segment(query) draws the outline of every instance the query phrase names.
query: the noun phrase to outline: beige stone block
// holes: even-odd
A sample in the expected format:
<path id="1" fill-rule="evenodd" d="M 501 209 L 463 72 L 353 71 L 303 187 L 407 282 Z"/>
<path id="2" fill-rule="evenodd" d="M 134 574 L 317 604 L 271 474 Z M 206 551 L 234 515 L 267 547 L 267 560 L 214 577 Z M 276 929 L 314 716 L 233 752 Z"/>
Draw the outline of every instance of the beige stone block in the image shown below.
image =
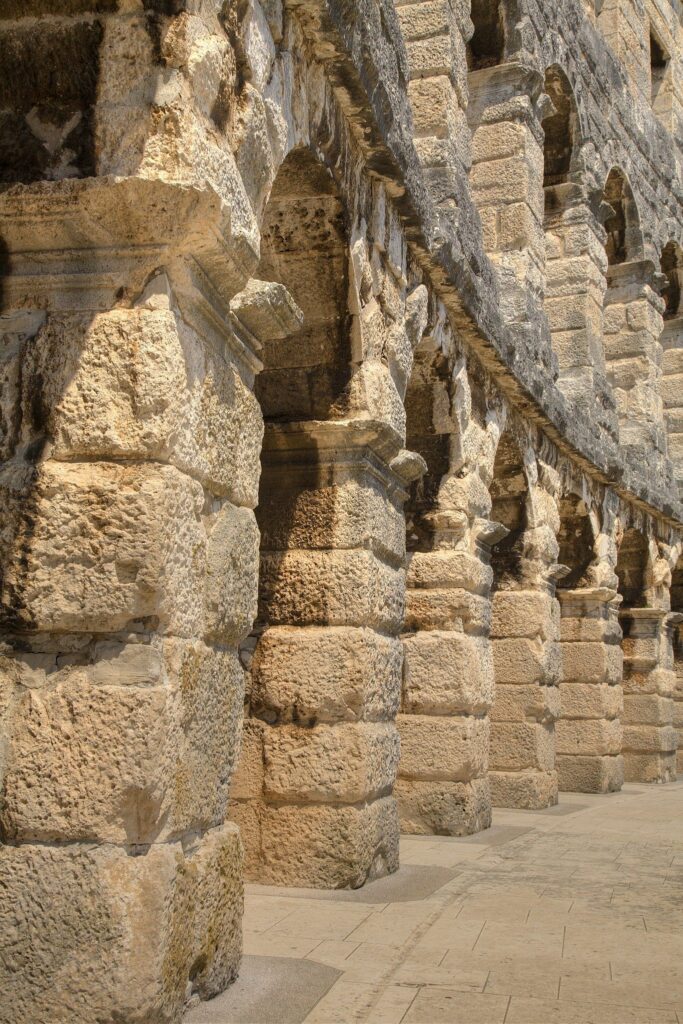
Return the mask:
<path id="1" fill-rule="evenodd" d="M 321 722 L 391 719 L 397 712 L 400 699 L 403 650 L 400 640 L 388 637 L 366 628 L 338 627 L 306 628 L 269 627 L 259 638 L 252 664 L 252 709 L 266 719 L 312 725 Z"/>
<path id="2" fill-rule="evenodd" d="M 169 310 L 120 309 L 98 314 L 51 314 L 42 330 L 26 345 L 21 393 L 15 399 L 26 411 L 38 389 L 47 420 L 41 429 L 47 429 L 55 459 L 90 458 L 151 459 L 170 462 L 240 504 L 256 505 L 258 491 L 259 457 L 263 431 L 261 412 L 251 390 L 229 358 L 219 358 L 193 331 Z"/>
<path id="3" fill-rule="evenodd" d="M 516 683 L 525 684 L 539 682 L 549 686 L 558 681 L 560 675 L 559 656 L 559 645 L 539 640 L 517 638 L 513 639 L 496 639 L 492 641 L 496 683 Z"/>
<path id="4" fill-rule="evenodd" d="M 259 799 L 263 798 L 265 768 L 264 767 L 264 732 L 267 727 L 265 723 L 252 717 L 245 716 L 242 727 L 239 758 L 231 778 L 230 793 L 230 802 Z"/>
<path id="5" fill-rule="evenodd" d="M 498 237 L 498 247 L 502 250 L 506 249 L 515 250 L 529 247 L 538 252 L 542 252 L 544 247 L 544 238 L 543 229 L 534 212 L 527 203 L 516 203 L 502 207 L 499 214 Z"/>
<path id="6" fill-rule="evenodd" d="M 615 684 L 621 681 L 623 674 L 623 655 L 620 646 L 596 642 L 561 642 L 562 679 L 574 683 Z"/>
<path id="7" fill-rule="evenodd" d="M 621 752 L 623 732 L 621 723 L 618 719 L 614 720 L 588 719 L 560 719 L 555 725 L 555 740 L 557 753 L 575 755 L 616 755 Z"/>
<path id="8" fill-rule="evenodd" d="M 486 778 L 475 779 L 467 783 L 413 781 L 399 778 L 394 790 L 398 803 L 401 832 L 405 834 L 462 836 L 474 834 L 489 827 L 491 823 L 491 805 L 489 784 Z"/>
<path id="9" fill-rule="evenodd" d="M 484 637 L 472 637 L 462 633 L 433 630 L 403 636 L 403 646 L 405 654 L 402 711 L 416 714 L 446 715 L 450 713 L 476 714 L 486 711 L 493 703 L 493 664 L 489 641 Z"/>
<path id="10" fill-rule="evenodd" d="M 97 666 L 70 666 L 47 677 L 44 687 L 25 690 L 16 708 L 1 819 L 5 835 L 19 841 L 97 840 L 115 843 L 146 844 L 219 824 L 224 818 L 241 725 L 243 698 L 243 672 L 234 653 L 213 650 L 199 643 L 170 639 L 164 640 L 157 678 L 151 677 L 147 685 L 97 683 Z M 117 653 L 101 650 L 103 660 Z"/>
<path id="11" fill-rule="evenodd" d="M 406 596 L 406 612 L 404 626 L 405 630 L 416 631 L 434 629 L 442 630 L 461 629 L 474 634 L 482 634 L 488 631 L 490 620 L 490 603 L 487 597 L 474 594 L 463 588 L 448 588 L 444 589 L 408 589 Z"/>
<path id="12" fill-rule="evenodd" d="M 490 715 L 492 721 L 510 721 L 515 722 L 527 720 L 550 723 L 560 715 L 560 692 L 558 686 L 547 686 L 536 684 L 511 684 L 495 683 L 495 699 Z"/>
<path id="13" fill-rule="evenodd" d="M 557 776 L 554 771 L 548 772 L 522 771 L 518 772 L 490 771 L 489 777 L 493 807 L 507 807 L 533 810 L 554 806 L 558 801 L 558 789 Z"/>
<path id="14" fill-rule="evenodd" d="M 420 781 L 435 781 L 468 782 L 474 778 L 484 776 L 488 760 L 489 738 L 489 721 L 485 718 L 466 717 L 455 718 L 409 715 L 400 714 L 396 719 L 401 741 L 401 756 L 399 772 L 401 778 Z"/>
<path id="15" fill-rule="evenodd" d="M 358 803 L 391 792 L 399 761 L 399 737 L 395 726 L 390 723 L 347 723 L 332 725 L 319 725 L 313 728 L 282 725 L 263 729 L 265 771 L 264 792 L 267 799 L 290 802 Z"/>
<path id="16" fill-rule="evenodd" d="M 617 719 L 622 714 L 624 701 L 622 687 L 617 685 L 563 682 L 559 686 L 561 713 L 561 717 L 569 719 Z"/>
<path id="17" fill-rule="evenodd" d="M 427 0 L 427 2 L 398 8 L 402 30 L 405 39 L 410 41 L 431 36 L 437 36 L 448 32 L 450 27 L 450 9 L 447 0 Z"/>
<path id="18" fill-rule="evenodd" d="M 558 639 L 559 633 L 559 604 L 548 595 L 529 591 L 499 591 L 494 594 L 492 602 L 491 635 L 493 639 L 527 638 L 534 639 L 538 637 L 544 640 Z"/>
<path id="19" fill-rule="evenodd" d="M 369 548 L 397 562 L 405 559 L 405 522 L 402 508 L 395 497 L 389 497 L 374 475 L 361 469 L 347 472 L 342 468 L 334 468 L 335 483 L 324 484 L 321 480 L 321 469 L 316 460 L 315 465 L 297 470 L 288 465 L 275 467 L 268 465 L 264 468 L 260 502 L 257 513 L 264 551 L 279 551 L 291 549 Z"/>
<path id="20" fill-rule="evenodd" d="M 261 559 L 261 617 L 271 625 L 318 626 L 368 626 L 387 632 L 398 631 L 404 618 L 405 575 L 402 570 L 393 568 L 367 551 L 299 551 L 264 553 Z"/>
<path id="21" fill-rule="evenodd" d="M 443 137 L 448 133 L 449 112 L 447 107 L 454 102 L 452 86 L 447 75 L 424 79 L 415 79 L 409 83 L 409 94 L 415 129 L 417 135 Z"/>
<path id="22" fill-rule="evenodd" d="M 207 536 L 200 518 L 205 498 L 199 484 L 170 467 L 94 463 L 64 464 L 49 462 L 41 465 L 32 487 L 13 491 L 10 466 L 4 473 L 5 541 L 9 555 L 2 602 L 5 622 L 30 624 L 33 629 L 68 631 L 114 631 L 129 628 L 135 621 L 146 620 L 181 635 L 198 634 L 202 627 L 203 574 L 206 560 Z"/>
<path id="23" fill-rule="evenodd" d="M 399 826 L 396 803 L 393 797 L 386 797 L 358 807 L 321 805 L 314 806 L 268 805 L 262 809 L 261 832 L 261 859 L 258 879 L 267 884 L 306 886 L 321 888 L 358 888 L 367 881 L 395 871 L 398 867 Z"/>
<path id="24" fill-rule="evenodd" d="M 622 755 L 581 755 L 577 756 L 558 753 L 556 759 L 556 767 L 560 792 L 576 792 L 597 793 L 618 792 L 622 787 L 624 779 L 624 764 Z"/>
<path id="25" fill-rule="evenodd" d="M 624 749 L 624 776 L 626 782 L 659 783 L 671 782 L 676 780 L 676 773 L 677 755 L 673 750 L 650 753 L 642 753 Z"/>
<path id="26" fill-rule="evenodd" d="M 551 771 L 554 764 L 555 751 L 554 730 L 552 726 L 531 722 L 504 722 L 492 721 L 491 726 L 491 743 L 490 764 L 492 770 L 507 772 L 528 769 L 536 769 L 540 771 Z"/>
<path id="27" fill-rule="evenodd" d="M 674 705 L 672 699 L 651 693 L 642 694 L 629 694 L 624 697 L 624 711 L 623 718 L 625 723 L 655 726 L 669 726 L 673 725 Z"/>
<path id="28" fill-rule="evenodd" d="M 526 142 L 526 132 L 524 126 L 511 121 L 492 124 L 484 124 L 477 127 L 473 134 L 473 160 L 474 164 L 499 160 L 505 157 L 513 157 L 523 152 Z"/>
<path id="29" fill-rule="evenodd" d="M 668 753 L 677 749 L 677 734 L 673 726 L 656 726 L 633 724 L 624 722 L 624 729 L 623 752 L 648 753 Z"/>
<path id="30" fill-rule="evenodd" d="M 408 56 L 411 77 L 415 78 L 447 75 L 451 70 L 453 57 L 451 41 L 447 34 L 439 37 L 407 43 L 406 48 Z"/>
<path id="31" fill-rule="evenodd" d="M 260 535 L 253 511 L 225 503 L 210 521 L 210 529 L 206 553 L 206 573 L 204 583 L 204 635 L 210 641 L 230 645 L 236 645 L 249 634 L 257 612 Z"/>
<path id="32" fill-rule="evenodd" d="M 241 846 L 236 826 L 229 824 L 196 838 L 184 848 L 180 843 L 153 845 L 138 857 L 115 845 L 5 846 L 0 855 L 0 920 L 6 951 L 0 968 L 3 991 L 12 992 L 12 1024 L 35 1024 L 40 1021 L 62 1024 L 92 1024 L 92 1020 L 178 1020 L 189 989 L 208 999 L 224 989 L 237 975 L 241 951 L 242 883 Z"/>
<path id="33" fill-rule="evenodd" d="M 466 551 L 445 549 L 427 552 L 415 552 L 410 555 L 407 577 L 407 583 L 410 588 L 424 589 L 460 588 L 467 592 L 482 596 L 487 593 L 492 577 L 492 571 L 482 560 Z"/>

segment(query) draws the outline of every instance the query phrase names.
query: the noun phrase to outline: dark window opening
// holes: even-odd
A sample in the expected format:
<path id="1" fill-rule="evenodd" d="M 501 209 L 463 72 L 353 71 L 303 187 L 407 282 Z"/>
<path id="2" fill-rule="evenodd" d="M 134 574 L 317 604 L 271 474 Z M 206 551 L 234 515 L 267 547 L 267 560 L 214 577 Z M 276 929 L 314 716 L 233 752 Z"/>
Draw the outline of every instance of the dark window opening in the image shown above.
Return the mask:
<path id="1" fill-rule="evenodd" d="M 500 3 L 489 0 L 472 0 L 471 17 L 475 28 L 473 36 L 467 48 L 468 70 L 472 71 L 494 66 L 502 63 L 504 57 L 505 39 L 503 17 Z"/>

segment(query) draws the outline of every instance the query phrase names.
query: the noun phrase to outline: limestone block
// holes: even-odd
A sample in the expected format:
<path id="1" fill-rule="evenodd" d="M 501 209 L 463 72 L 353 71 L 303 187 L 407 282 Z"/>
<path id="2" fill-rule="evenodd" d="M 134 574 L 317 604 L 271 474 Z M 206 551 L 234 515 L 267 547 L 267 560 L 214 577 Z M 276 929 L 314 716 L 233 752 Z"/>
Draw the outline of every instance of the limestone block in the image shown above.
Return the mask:
<path id="1" fill-rule="evenodd" d="M 259 878 L 264 883 L 322 888 L 358 888 L 367 881 L 398 870 L 399 825 L 396 803 L 393 797 L 386 797 L 357 807 L 323 805 L 295 806 L 284 804 L 263 806 L 261 813 L 261 834 L 262 858 L 259 869 Z"/>
<path id="2" fill-rule="evenodd" d="M 405 557 L 405 524 L 402 507 L 386 493 L 386 489 L 374 475 L 360 470 L 354 476 L 331 464 L 328 472 L 335 482 L 321 483 L 322 467 L 317 463 L 297 472 L 290 466 L 265 465 L 261 490 L 261 501 L 257 513 L 264 550 L 277 551 L 292 548 L 319 549 L 340 548 L 370 548 L 402 562 Z"/>
<path id="3" fill-rule="evenodd" d="M 404 615 L 404 571 L 391 567 L 368 551 L 356 550 L 332 551 L 299 551 L 277 553 L 264 552 L 261 558 L 261 618 L 273 625 L 346 625 L 369 626 L 388 632 L 398 631 Z"/>
<path id="4" fill-rule="evenodd" d="M 557 681 L 560 677 L 559 654 L 559 645 L 530 639 L 514 638 L 516 639 L 496 639 L 492 641 L 496 682 L 507 683 L 519 683 L 523 684 L 536 682 L 550 684 Z"/>
<path id="5" fill-rule="evenodd" d="M 492 803 L 493 807 L 511 807 L 534 810 L 554 806 L 558 801 L 558 784 L 556 772 L 520 771 L 513 772 L 503 771 L 491 771 L 489 775 Z"/>
<path id="6" fill-rule="evenodd" d="M 241 729 L 244 675 L 235 654 L 209 648 L 200 643 L 165 639 L 157 679 L 123 685 L 97 681 L 97 665 L 69 666 L 46 676 L 45 685 L 25 690 L 16 708 L 1 820 L 4 833 L 16 841 L 91 840 L 137 844 L 155 842 L 220 823 L 225 816 L 229 783 Z M 121 663 L 124 657 L 100 644 L 100 658 Z"/>
<path id="7" fill-rule="evenodd" d="M 559 609 L 556 601 L 548 595 L 531 591 L 499 591 L 494 594 L 492 602 L 491 637 L 496 639 L 520 637 L 533 638 L 539 637 L 544 640 L 553 640 L 559 636 Z"/>
<path id="8" fill-rule="evenodd" d="M 390 723 L 340 723 L 336 725 L 320 725 L 311 729 L 292 725 L 266 726 L 263 731 L 263 742 L 265 767 L 264 790 L 266 798 L 290 803 L 311 802 L 355 804 L 391 792 L 399 761 L 399 739 L 395 726 Z"/>
<path id="9" fill-rule="evenodd" d="M 675 752 L 678 744 L 678 739 L 676 731 L 672 726 L 654 726 L 628 723 L 624 722 L 623 752 L 633 752 L 647 754 Z"/>
<path id="10" fill-rule="evenodd" d="M 406 713 L 444 715 L 456 712 L 474 714 L 485 712 L 493 704 L 493 664 L 489 641 L 484 637 L 471 637 L 462 633 L 433 630 L 404 636 L 403 643 L 405 656 L 402 709 Z"/>
<path id="11" fill-rule="evenodd" d="M 25 347 L 21 390 L 14 399 L 24 435 L 31 429 L 48 434 L 55 459 L 119 457 L 169 461 L 211 487 L 216 493 L 228 495 L 238 504 L 256 505 L 258 491 L 259 459 L 263 430 L 261 412 L 248 384 L 242 378 L 236 364 L 214 352 L 189 327 L 168 309 L 129 309 L 100 314 L 52 314 L 43 329 Z M 39 393 L 43 422 L 35 423 L 35 395 Z"/>
<path id="12" fill-rule="evenodd" d="M 441 549 L 430 552 L 415 552 L 411 554 L 408 572 L 408 587 L 419 589 L 423 588 L 440 589 L 450 587 L 463 589 L 474 594 L 485 594 L 490 586 L 492 578 L 492 570 L 482 560 L 466 551 L 457 549 Z"/>
<path id="13" fill-rule="evenodd" d="M 593 755 L 583 756 L 557 754 L 556 766 L 560 792 L 580 792 L 597 793 L 618 792 L 622 787 L 624 780 L 624 764 L 622 756 L 603 756 Z"/>
<path id="14" fill-rule="evenodd" d="M 426 136 L 445 137 L 448 133 L 449 121 L 452 114 L 448 107 L 455 106 L 452 85 L 447 75 L 415 80 L 409 82 L 409 94 L 415 129 L 417 136 Z"/>
<path id="15" fill-rule="evenodd" d="M 492 721 L 491 726 L 491 747 L 490 762 L 492 771 L 512 772 L 532 768 L 545 772 L 553 770 L 555 751 L 554 731 L 552 727 L 540 723 L 528 722 L 506 722 Z"/>
<path id="16" fill-rule="evenodd" d="M 395 792 L 398 801 L 401 832 L 406 834 L 463 836 L 474 834 L 491 826 L 491 804 L 489 783 L 487 778 L 475 779 L 468 783 L 433 781 L 413 781 L 399 778 L 396 783 Z"/>
<path id="17" fill-rule="evenodd" d="M 624 695 L 624 721 L 632 724 L 664 726 L 673 724 L 674 704 L 672 699 L 656 693 L 636 693 Z"/>
<path id="18" fill-rule="evenodd" d="M 663 783 L 676 781 L 676 774 L 677 754 L 672 751 L 649 753 L 634 752 L 630 750 L 624 750 L 624 774 L 626 782 Z"/>
<path id="19" fill-rule="evenodd" d="M 428 2 L 398 8 L 402 31 L 405 39 L 410 41 L 431 36 L 437 36 L 448 32 L 450 27 L 450 10 L 447 0 L 428 0 Z"/>
<path id="20" fill-rule="evenodd" d="M 561 640 L 565 643 L 583 642 L 590 643 L 594 642 L 610 644 L 621 651 L 621 631 L 618 621 L 615 617 L 591 616 L 588 612 L 580 617 L 569 616 L 561 618 Z"/>
<path id="21" fill-rule="evenodd" d="M 243 722 L 239 758 L 231 778 L 230 793 L 230 803 L 263 798 L 265 772 L 264 763 L 264 733 L 266 726 L 264 722 L 252 717 L 245 716 Z M 249 846 L 243 838 L 245 848 Z M 230 817 L 235 820 L 234 816 L 231 812 Z"/>
<path id="22" fill-rule="evenodd" d="M 618 718 L 623 712 L 624 701 L 622 687 L 618 685 L 567 682 L 563 681 L 559 688 L 562 718 L 575 719 L 611 719 Z"/>
<path id="23" fill-rule="evenodd" d="M 201 485 L 168 466 L 93 464 L 42 463 L 31 488 L 13 489 L 11 464 L 0 476 L 5 514 L 4 541 L 11 554 L 2 597 L 2 618 L 9 623 L 16 621 L 42 630 L 121 630 L 136 620 L 150 620 L 182 636 L 201 632 L 203 575 L 207 539 L 200 518 L 204 502 Z"/>
<path id="24" fill-rule="evenodd" d="M 403 652 L 401 642 L 366 628 L 334 627 L 295 629 L 284 627 L 269 627 L 260 637 L 252 664 L 252 711 L 269 721 L 294 722 L 303 725 L 324 722 L 393 719 L 400 701 Z"/>
<path id="25" fill-rule="evenodd" d="M 463 588 L 427 589 L 417 589 L 409 588 L 406 594 L 405 628 L 414 631 L 425 629 L 454 630 L 464 630 L 473 634 L 484 634 L 488 631 L 490 620 L 490 603 L 488 599 Z"/>
<path id="26" fill-rule="evenodd" d="M 511 121 L 492 124 L 483 124 L 477 127 L 473 133 L 472 142 L 472 155 L 474 164 L 497 160 L 507 157 L 513 157 L 523 151 L 527 136 L 526 130 L 523 125 Z"/>
<path id="27" fill-rule="evenodd" d="M 151 846 L 142 856 L 131 856 L 125 849 L 111 845 L 5 846 L 0 855 L 0 919 L 5 947 L 0 973 L 3 991 L 12 993 L 11 1004 L 4 1000 L 0 1015 L 3 1024 L 35 1024 L 40 1021 L 68 1024 L 92 1024 L 93 1019 L 170 1023 L 179 1021 L 189 986 L 204 999 L 217 995 L 237 974 L 241 950 L 242 883 L 241 846 L 236 826 L 229 824 L 196 838 L 192 844 L 169 843 Z"/>
<path id="28" fill-rule="evenodd" d="M 505 684 L 495 681 L 495 699 L 490 713 L 491 721 L 522 721 L 527 720 L 550 723 L 560 715 L 560 689 L 556 686 L 547 686 L 535 684 Z"/>
<path id="29" fill-rule="evenodd" d="M 248 635 L 257 613 L 260 534 L 252 510 L 236 507 L 226 502 L 218 512 L 208 519 L 209 533 L 206 555 L 206 573 L 204 583 L 204 633 L 208 640 L 234 646 Z"/>
<path id="30" fill-rule="evenodd" d="M 485 774 L 488 759 L 489 737 L 489 723 L 487 718 L 463 717 L 439 717 L 398 714 L 397 723 L 401 741 L 400 777 L 406 779 L 425 781 L 437 781 L 468 782 Z"/>
<path id="31" fill-rule="evenodd" d="M 562 719 L 556 723 L 555 730 L 556 751 L 562 754 L 589 755 L 618 755 L 621 751 L 623 734 L 622 723 L 617 719 L 612 720 L 596 719 Z"/>
<path id="32" fill-rule="evenodd" d="M 601 684 L 616 684 L 622 681 L 623 669 L 623 655 L 620 646 L 596 642 L 561 643 L 562 681 Z"/>

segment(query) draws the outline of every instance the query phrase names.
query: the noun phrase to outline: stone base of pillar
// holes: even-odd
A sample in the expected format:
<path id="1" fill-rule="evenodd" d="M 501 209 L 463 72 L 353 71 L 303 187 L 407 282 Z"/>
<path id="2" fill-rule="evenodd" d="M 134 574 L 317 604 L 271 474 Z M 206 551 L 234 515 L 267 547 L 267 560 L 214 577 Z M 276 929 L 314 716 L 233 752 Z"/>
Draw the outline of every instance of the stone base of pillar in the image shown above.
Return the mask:
<path id="1" fill-rule="evenodd" d="M 59 846 L 26 843 L 18 847 L 6 846 L 0 858 L 0 927 L 5 938 L 6 964 L 22 965 L 15 975 L 0 968 L 0 983 L 11 996 L 11 1018 L 0 1011 L 1 1021 L 16 1024 L 68 1020 L 70 1024 L 91 1024 L 96 1019 L 161 1024 L 180 1021 L 187 997 L 192 990 L 206 1000 L 222 992 L 237 975 L 241 956 L 242 880 L 242 853 L 238 829 L 231 822 L 191 841 L 153 844 L 135 856 L 123 847 L 108 844 L 82 843 Z"/>
<path id="2" fill-rule="evenodd" d="M 558 780 L 556 772 L 516 771 L 505 772 L 499 771 L 490 771 L 489 777 L 492 807 L 537 810 L 556 805 L 558 801 Z"/>
<path id="3" fill-rule="evenodd" d="M 556 765 L 560 792 L 602 793 L 615 792 L 620 790 L 624 781 L 624 762 L 622 755 L 567 755 L 557 754 Z"/>
<path id="4" fill-rule="evenodd" d="M 476 779 L 466 783 L 439 781 L 414 781 L 399 779 L 396 784 L 395 791 L 398 800 L 401 832 L 407 834 L 464 836 L 474 834 L 490 827 L 492 818 L 491 807 L 490 787 L 487 779 Z"/>

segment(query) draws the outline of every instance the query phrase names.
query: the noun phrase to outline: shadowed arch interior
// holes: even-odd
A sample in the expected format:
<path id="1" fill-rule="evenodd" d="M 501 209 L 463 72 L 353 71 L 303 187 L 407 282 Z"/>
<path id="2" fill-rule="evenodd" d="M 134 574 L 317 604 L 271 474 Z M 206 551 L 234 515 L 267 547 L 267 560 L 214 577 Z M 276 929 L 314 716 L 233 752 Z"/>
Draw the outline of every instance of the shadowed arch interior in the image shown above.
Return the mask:
<path id="1" fill-rule="evenodd" d="M 589 512 L 580 496 L 570 493 L 563 496 L 560 502 L 560 528 L 558 536 L 559 550 L 558 562 L 570 569 L 569 574 L 557 583 L 559 589 L 577 589 L 588 586 L 591 582 L 588 571 L 595 558 L 594 544 L 595 540 Z"/>
<path id="2" fill-rule="evenodd" d="M 501 64 L 504 58 L 505 40 L 504 20 L 501 0 L 472 0 L 471 11 L 471 18 L 474 25 L 474 33 L 467 47 L 468 70 L 473 71 Z"/>
<path id="3" fill-rule="evenodd" d="M 619 592 L 623 599 L 622 608 L 644 607 L 646 603 L 645 590 L 646 579 L 645 579 L 648 557 L 648 541 L 642 532 L 634 528 L 625 530 L 619 549 L 616 573 L 619 579 Z"/>
<path id="4" fill-rule="evenodd" d="M 678 244 L 671 240 L 664 248 L 661 257 L 661 272 L 666 276 L 667 282 L 662 292 L 662 296 L 665 301 L 664 319 L 672 319 L 681 315 L 681 308 L 683 277 L 683 252 Z"/>
<path id="5" fill-rule="evenodd" d="M 523 535 L 527 527 L 527 512 L 528 484 L 519 445 L 507 431 L 502 436 L 498 446 L 494 467 L 494 474 L 490 489 L 492 504 L 491 519 L 500 523 L 508 530 L 508 534 L 492 548 L 491 563 L 494 574 L 493 589 L 511 589 L 520 584 Z"/>
<path id="6" fill-rule="evenodd" d="M 576 105 L 570 84 L 564 72 L 556 64 L 546 70 L 544 88 L 553 105 L 553 110 L 542 122 L 545 135 L 544 142 L 544 188 L 567 182 L 572 166 L 576 128 Z"/>
<path id="7" fill-rule="evenodd" d="M 612 211 L 606 220 L 604 225 L 607 235 L 606 250 L 609 266 L 617 265 L 640 258 L 642 254 L 642 240 L 639 215 L 630 185 L 624 173 L 618 168 L 613 168 L 608 175 L 604 190 L 604 199 Z"/>

